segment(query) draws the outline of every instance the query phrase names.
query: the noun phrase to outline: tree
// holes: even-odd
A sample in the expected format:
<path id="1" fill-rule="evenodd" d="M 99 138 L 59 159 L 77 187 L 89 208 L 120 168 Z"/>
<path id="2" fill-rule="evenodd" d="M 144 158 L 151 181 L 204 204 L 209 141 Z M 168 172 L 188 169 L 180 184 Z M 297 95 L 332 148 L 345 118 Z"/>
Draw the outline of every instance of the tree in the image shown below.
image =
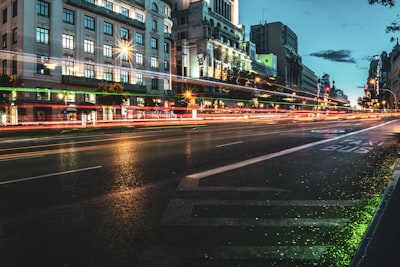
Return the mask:
<path id="1" fill-rule="evenodd" d="M 6 75 L 0 75 L 0 86 L 3 87 L 7 87 L 11 86 L 11 84 L 12 80 L 10 76 Z"/>
<path id="2" fill-rule="evenodd" d="M 10 102 L 11 91 L 4 91 L 0 90 L 0 104 L 6 104 Z M 0 87 L 10 87 L 12 84 L 12 80 L 10 76 L 6 75 L 0 75 Z"/>
<path id="3" fill-rule="evenodd" d="M 389 6 L 390 8 L 395 6 L 395 0 L 368 0 L 368 2 L 370 5 L 379 4 L 385 6 Z M 395 32 L 400 31 L 400 26 L 398 22 L 397 21 L 393 21 L 390 25 L 386 27 L 386 33 Z M 393 37 L 391 37 L 390 41 L 392 42 L 396 39 Z"/>
<path id="4" fill-rule="evenodd" d="M 98 98 L 99 103 L 106 105 L 121 105 L 124 99 L 126 99 L 126 96 L 124 96 L 124 88 L 121 84 L 117 83 L 108 83 L 104 82 L 106 83 L 100 83 L 98 86 L 98 92 L 104 92 L 104 94 L 101 94 Z"/>
<path id="5" fill-rule="evenodd" d="M 377 4 L 381 4 L 381 5 L 393 7 L 395 4 L 395 0 L 368 0 L 368 1 L 370 5 Z"/>

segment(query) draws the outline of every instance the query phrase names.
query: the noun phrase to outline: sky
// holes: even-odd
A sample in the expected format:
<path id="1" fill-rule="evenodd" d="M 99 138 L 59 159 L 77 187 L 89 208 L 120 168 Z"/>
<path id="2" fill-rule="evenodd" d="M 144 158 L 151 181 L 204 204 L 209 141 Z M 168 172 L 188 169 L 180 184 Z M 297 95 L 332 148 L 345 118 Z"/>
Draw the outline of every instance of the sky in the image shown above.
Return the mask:
<path id="1" fill-rule="evenodd" d="M 239 0 L 239 23 L 244 25 L 246 29 L 246 40 L 249 40 L 250 26 L 262 23 L 267 23 L 279 21 L 286 25 L 295 32 L 298 38 L 298 53 L 302 58 L 302 62 L 319 76 L 327 73 L 335 83 L 335 87 L 342 90 L 348 96 L 352 106 L 357 105 L 357 99 L 364 94 L 363 88 L 358 88 L 366 85 L 371 57 L 379 55 L 384 51 L 390 53 L 396 42 L 390 42 L 391 37 L 398 38 L 400 34 L 386 33 L 386 28 L 394 21 L 399 21 L 400 9 L 400 2 L 393 8 L 377 5 L 369 5 L 367 0 Z"/>

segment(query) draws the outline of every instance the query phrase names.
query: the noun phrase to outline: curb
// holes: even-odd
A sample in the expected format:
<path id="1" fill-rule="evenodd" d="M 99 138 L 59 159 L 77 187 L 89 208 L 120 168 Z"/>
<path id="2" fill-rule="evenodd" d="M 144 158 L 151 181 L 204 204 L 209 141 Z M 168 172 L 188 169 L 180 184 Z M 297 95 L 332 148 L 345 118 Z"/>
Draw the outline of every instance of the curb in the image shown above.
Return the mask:
<path id="1" fill-rule="evenodd" d="M 376 211 L 364 237 L 360 244 L 360 245 L 356 253 L 351 262 L 350 267 L 360 267 L 368 256 L 370 249 L 371 240 L 377 235 L 376 231 L 381 221 L 382 217 L 391 198 L 400 176 L 400 159 L 397 159 L 397 163 L 387 187 L 384 193 L 381 201 Z"/>

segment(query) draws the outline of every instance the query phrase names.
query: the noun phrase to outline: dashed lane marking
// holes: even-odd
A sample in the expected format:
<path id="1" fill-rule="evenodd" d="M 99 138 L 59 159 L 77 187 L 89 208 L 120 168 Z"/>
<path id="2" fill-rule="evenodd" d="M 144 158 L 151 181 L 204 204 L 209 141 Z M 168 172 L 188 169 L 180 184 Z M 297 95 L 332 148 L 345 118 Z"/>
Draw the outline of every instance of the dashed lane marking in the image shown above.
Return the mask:
<path id="1" fill-rule="evenodd" d="M 91 170 L 95 169 L 102 168 L 102 166 L 94 166 L 92 167 L 84 168 L 66 171 L 54 173 L 47 174 L 36 176 L 12 180 L 0 182 L 0 185 L 4 185 L 14 183 L 22 182 L 31 180 L 35 180 L 49 177 L 54 176 L 62 175 L 80 172 Z"/>
<path id="2" fill-rule="evenodd" d="M 203 187 L 199 186 L 199 180 L 203 178 L 222 173 L 254 164 L 274 158 L 282 156 L 306 149 L 322 144 L 348 137 L 354 135 L 371 130 L 381 127 L 394 122 L 395 121 L 390 121 L 378 125 L 342 135 L 331 138 L 318 141 L 287 149 L 277 152 L 268 154 L 239 162 L 223 166 L 197 173 L 189 175 L 183 178 L 178 186 L 178 190 L 214 190 L 209 187 Z M 255 190 L 256 191 L 263 189 L 257 189 L 257 187 L 246 188 L 251 191 Z M 224 190 L 229 190 L 234 188 L 230 187 L 224 186 Z M 246 191 L 244 188 L 239 191 Z"/>

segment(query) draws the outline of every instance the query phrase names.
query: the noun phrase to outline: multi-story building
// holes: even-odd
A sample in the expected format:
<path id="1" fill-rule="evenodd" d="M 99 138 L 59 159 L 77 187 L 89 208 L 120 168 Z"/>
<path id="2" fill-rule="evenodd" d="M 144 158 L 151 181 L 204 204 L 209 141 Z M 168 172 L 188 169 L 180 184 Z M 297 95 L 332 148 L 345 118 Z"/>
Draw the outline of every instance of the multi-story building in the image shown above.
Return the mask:
<path id="1" fill-rule="evenodd" d="M 400 109 L 400 101 L 399 103 L 400 97 L 400 46 L 398 42 L 397 42 L 395 46 L 394 46 L 390 55 L 391 66 L 391 70 L 389 74 L 390 82 L 390 89 L 393 94 L 392 95 L 393 97 L 390 102 L 394 104 L 389 106 L 396 109 Z"/>
<path id="2" fill-rule="evenodd" d="M 277 79 L 280 84 L 293 88 L 300 89 L 302 80 L 302 59 L 298 54 L 298 42 L 297 35 L 287 26 L 280 22 L 275 22 L 271 23 L 267 23 L 251 26 L 250 35 L 250 39 L 256 46 L 257 50 L 257 54 L 265 54 L 272 53 L 277 56 Z"/>
<path id="3" fill-rule="evenodd" d="M 302 90 L 305 94 L 307 97 L 319 96 L 318 87 L 317 88 L 318 77 L 313 70 L 312 70 L 305 65 L 303 63 L 302 70 Z"/>
<path id="4" fill-rule="evenodd" d="M 245 71 L 251 71 L 251 61 L 249 56 L 246 51 L 247 44 L 244 41 L 244 27 L 239 24 L 239 1 L 225 0 L 210 0 L 196 1 L 174 0 L 175 6 L 172 14 L 174 23 L 173 31 L 175 38 L 176 65 L 175 70 L 177 77 L 185 77 L 205 79 L 213 81 L 227 81 L 230 72 Z M 203 91 L 199 94 L 215 96 L 222 94 L 227 91 L 222 90 L 213 86 L 202 86 L 198 88 L 189 88 L 192 90 Z M 185 84 L 177 84 L 177 89 L 181 92 L 187 89 Z"/>
<path id="5" fill-rule="evenodd" d="M 393 92 L 391 87 L 396 80 L 396 74 L 391 77 L 390 71 L 392 67 L 395 62 L 396 54 L 396 49 L 394 48 L 390 56 L 386 52 L 382 52 L 381 55 L 377 55 L 371 58 L 368 74 L 367 86 L 365 88 L 365 93 L 363 103 L 364 107 L 380 109 L 378 108 L 392 108 L 394 101 L 393 96 Z"/>
<path id="6" fill-rule="evenodd" d="M 62 103 L 66 104 L 91 103 L 96 104 L 96 95 L 90 93 L 80 94 L 74 93 L 78 90 L 97 91 L 99 83 L 120 83 L 126 91 L 133 93 L 150 93 L 154 95 L 165 95 L 166 91 L 171 89 L 170 70 L 171 70 L 172 24 L 171 13 L 173 5 L 172 0 L 130 0 L 33 0 L 29 1 L 17 0 L 2 0 L 0 4 L 2 47 L 2 74 L 11 76 L 15 86 L 37 89 L 14 95 L 12 100 L 17 103 Z M 30 109 L 26 107 L 18 111 L 19 117 L 31 115 L 38 121 L 52 113 L 51 107 Z M 134 104 L 143 101 L 141 97 L 128 99 Z M 65 90 L 64 95 L 58 91 L 53 94 L 54 89 Z"/>

